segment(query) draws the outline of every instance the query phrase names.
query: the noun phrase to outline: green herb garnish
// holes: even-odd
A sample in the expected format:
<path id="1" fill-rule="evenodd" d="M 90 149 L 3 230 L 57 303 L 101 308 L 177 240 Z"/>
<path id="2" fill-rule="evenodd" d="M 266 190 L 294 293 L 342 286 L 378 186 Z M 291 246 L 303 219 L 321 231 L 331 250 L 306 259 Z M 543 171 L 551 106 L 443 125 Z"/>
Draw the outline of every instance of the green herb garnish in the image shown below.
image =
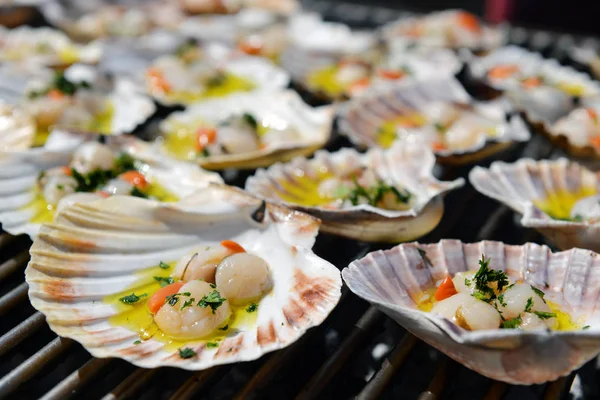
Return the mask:
<path id="1" fill-rule="evenodd" d="M 435 122 L 434 127 L 439 133 L 444 133 L 444 132 L 446 129 L 446 127 L 440 123 L 436 123 Z"/>
<path id="2" fill-rule="evenodd" d="M 120 301 L 125 304 L 131 305 L 136 303 L 142 299 L 148 296 L 147 293 L 142 293 L 144 294 L 136 295 L 134 292 L 130 295 L 119 298 L 119 302 Z"/>
<path id="3" fill-rule="evenodd" d="M 531 285 L 530 284 L 531 289 L 546 303 L 545 298 L 544 300 L 545 293 L 539 289 Z"/>
<path id="4" fill-rule="evenodd" d="M 526 305 L 524 311 L 527 312 L 531 312 L 531 310 L 534 304 L 532 296 L 527 299 Z"/>
<path id="5" fill-rule="evenodd" d="M 258 309 L 258 305 L 256 303 L 252 303 L 246 308 L 246 312 L 250 313 L 254 312 Z"/>
<path id="6" fill-rule="evenodd" d="M 500 293 L 509 283 L 508 277 L 503 271 L 490 269 L 489 266 L 490 259 L 486 260 L 483 254 L 479 263 L 480 267 L 474 277 L 475 285 L 476 289 L 488 297 L 490 300 L 496 298 L 495 290 L 496 289 Z M 491 286 L 495 283 L 496 287 L 495 289 Z"/>
<path id="7" fill-rule="evenodd" d="M 144 198 L 148 198 L 150 197 L 135 186 L 132 188 L 130 195 L 135 197 Z"/>
<path id="8" fill-rule="evenodd" d="M 227 329 L 229 328 L 228 325 L 226 325 L 220 328 L 217 329 L 223 331 L 229 330 Z"/>
<path id="9" fill-rule="evenodd" d="M 221 306 L 226 299 L 222 297 L 218 290 L 214 290 L 207 295 L 203 296 L 201 300 L 197 304 L 198 306 L 203 308 L 210 307 L 213 315 L 217 309 Z"/>
<path id="10" fill-rule="evenodd" d="M 502 323 L 501 328 L 506 329 L 514 329 L 518 328 L 522 324 L 522 320 L 520 316 L 517 317 L 512 319 L 506 320 Z"/>
<path id="11" fill-rule="evenodd" d="M 256 118 L 251 114 L 247 113 L 243 113 L 242 116 L 243 120 L 249 125 L 250 125 L 253 130 L 256 131 L 258 127 L 258 123 Z"/>
<path id="12" fill-rule="evenodd" d="M 478 299 L 488 303 L 491 302 L 491 299 L 485 294 L 477 291 L 470 294 L 474 297 Z"/>
<path id="13" fill-rule="evenodd" d="M 174 283 L 174 279 L 171 277 L 165 277 L 155 276 L 153 277 L 155 281 L 159 282 L 160 286 L 163 287 L 168 285 Z"/>
<path id="14" fill-rule="evenodd" d="M 170 268 L 169 264 L 165 263 L 162 261 L 159 262 L 159 267 L 162 269 L 168 269 Z"/>
<path id="15" fill-rule="evenodd" d="M 206 80 L 205 84 L 209 87 L 214 87 L 222 85 L 226 80 L 226 76 L 225 74 L 221 72 L 217 72 L 217 73 L 208 79 Z"/>
<path id="16" fill-rule="evenodd" d="M 165 303 L 167 303 L 172 306 L 175 306 L 179 300 L 179 297 L 182 296 L 188 297 L 192 294 L 189 292 L 185 292 L 181 293 L 177 293 L 167 296 L 165 300 Z"/>
<path id="17" fill-rule="evenodd" d="M 535 313 L 540 319 L 544 320 L 556 317 L 557 316 L 555 313 L 549 312 L 538 311 L 534 311 L 534 315 Z"/>
<path id="18" fill-rule="evenodd" d="M 590 328 L 590 325 L 585 325 L 587 326 L 582 327 L 582 330 L 586 330 Z"/>
<path id="19" fill-rule="evenodd" d="M 185 301 L 181 308 L 181 310 L 185 309 L 187 307 L 192 306 L 195 300 L 193 297 Z"/>
<path id="20" fill-rule="evenodd" d="M 218 343 L 214 342 L 207 342 L 206 345 L 207 348 L 216 348 L 220 345 Z"/>
<path id="21" fill-rule="evenodd" d="M 135 345 L 137 345 L 142 343 L 141 340 L 137 340 L 132 343 Z"/>
<path id="22" fill-rule="evenodd" d="M 207 148 L 203 148 L 200 153 L 203 157 L 209 157 L 210 155 L 210 153 L 208 149 Z"/>
<path id="23" fill-rule="evenodd" d="M 464 279 L 464 284 L 469 287 L 471 286 L 471 280 L 467 278 Z"/>
<path id="24" fill-rule="evenodd" d="M 179 356 L 184 359 L 192 358 L 192 357 L 196 356 L 196 352 L 193 349 L 189 348 L 185 347 L 187 348 L 179 349 L 178 348 L 179 354 Z"/>
<path id="25" fill-rule="evenodd" d="M 508 306 L 507 305 L 507 304 L 504 300 L 504 294 L 500 294 L 497 298 L 498 302 L 504 307 Z"/>

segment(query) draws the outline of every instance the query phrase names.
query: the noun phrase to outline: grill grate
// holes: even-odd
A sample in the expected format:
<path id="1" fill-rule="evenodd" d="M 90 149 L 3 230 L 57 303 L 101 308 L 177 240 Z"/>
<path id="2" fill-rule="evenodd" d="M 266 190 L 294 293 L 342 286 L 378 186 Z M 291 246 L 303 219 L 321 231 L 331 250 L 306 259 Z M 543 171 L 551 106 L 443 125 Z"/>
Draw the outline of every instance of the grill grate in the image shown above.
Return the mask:
<path id="1" fill-rule="evenodd" d="M 311 330 L 292 346 L 252 362 L 214 367 L 206 371 L 192 372 L 167 368 L 148 370 L 136 368 L 121 360 L 92 358 L 78 343 L 58 337 L 49 330 L 42 315 L 31 307 L 26 299 L 27 285 L 23 281 L 23 272 L 29 258 L 27 249 L 31 243 L 28 239 L 1 233 L 0 239 L 0 398 L 87 399 L 185 399 L 200 398 L 223 399 L 275 399 L 356 398 L 361 400 L 378 399 L 418 398 L 424 400 L 478 398 L 487 399 L 551 399 L 568 398 L 576 373 L 546 385 L 516 387 L 482 377 L 449 359 L 404 330 L 381 313 L 344 289 L 340 303 L 323 324 Z M 468 185 L 446 197 L 446 212 L 440 225 L 421 241 L 434 242 L 442 238 L 454 238 L 469 241 L 491 239 L 516 244 L 544 240 L 535 232 L 521 228 L 509 209 L 479 195 Z M 401 16 L 401 11 L 345 4 L 311 1 L 306 6 L 320 12 L 329 19 L 341 20 L 355 26 L 374 26 Z M 579 39 L 566 35 L 512 28 L 508 33 L 511 41 L 565 62 L 567 47 Z M 351 261 L 381 247 L 320 235 L 314 251 L 342 269 Z M 561 156 L 543 137 L 536 136 L 529 142 L 499 157 L 510 162 L 521 157 L 543 158 Z M 599 384 L 593 380 L 597 370 L 593 360 L 577 372 L 579 390 L 591 398 L 599 395 Z M 443 179 L 466 177 L 469 168 L 440 169 L 439 177 Z M 229 184 L 243 186 L 246 175 L 224 175 Z M 337 137 L 327 148 L 333 150 L 350 145 L 345 139 Z"/>

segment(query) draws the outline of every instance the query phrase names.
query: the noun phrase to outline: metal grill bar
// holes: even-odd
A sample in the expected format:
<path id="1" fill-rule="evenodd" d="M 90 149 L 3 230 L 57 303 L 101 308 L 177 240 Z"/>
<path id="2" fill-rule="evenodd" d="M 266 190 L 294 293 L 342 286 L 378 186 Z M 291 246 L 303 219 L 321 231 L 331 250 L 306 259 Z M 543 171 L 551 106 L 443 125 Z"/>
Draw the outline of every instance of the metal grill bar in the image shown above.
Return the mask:
<path id="1" fill-rule="evenodd" d="M 24 251 L 15 257 L 8 260 L 0 265 L 0 281 L 3 280 L 21 268 L 24 268 L 25 264 L 28 262 L 30 257 L 28 251 Z"/>
<path id="2" fill-rule="evenodd" d="M 486 394 L 483 400 L 499 400 L 503 398 L 508 388 L 508 386 L 506 383 L 498 381 L 493 381 L 493 382 L 489 390 Z"/>
<path id="3" fill-rule="evenodd" d="M 16 305 L 24 301 L 27 297 L 27 293 L 28 287 L 27 283 L 23 282 L 23 283 L 16 287 L 6 294 L 0 298 L 0 315 L 4 314 L 10 310 Z"/>
<path id="4" fill-rule="evenodd" d="M 42 349 L 1 379 L 0 380 L 0 397 L 6 396 L 12 392 L 20 385 L 31 378 L 41 370 L 45 365 L 53 360 L 63 353 L 67 348 L 73 344 L 73 340 L 57 337 Z"/>
<path id="5" fill-rule="evenodd" d="M 120 384 L 108 394 L 101 399 L 104 400 L 115 400 L 133 398 L 138 398 L 135 395 L 138 391 L 142 389 L 159 370 L 160 369 L 137 369 Z"/>
<path id="6" fill-rule="evenodd" d="M 195 372 L 168 400 L 188 400 L 194 398 L 196 394 L 210 383 L 219 375 L 225 371 L 225 367 L 221 366 L 217 366 L 203 371 Z"/>
<path id="7" fill-rule="evenodd" d="M 419 396 L 419 400 L 435 400 L 441 397 L 447 378 L 448 374 L 449 366 L 451 363 L 449 358 L 444 356 L 437 369 L 434 377 L 426 391 Z"/>
<path id="8" fill-rule="evenodd" d="M 37 312 L 12 329 L 0 338 L 0 356 L 9 351 L 28 337 L 34 333 L 44 325 L 45 319 L 44 315 L 38 312 Z M 2 382 L 0 380 L 0 388 Z"/>
<path id="9" fill-rule="evenodd" d="M 79 389 L 92 379 L 96 377 L 101 371 L 101 370 L 114 360 L 108 359 L 102 359 L 92 358 L 81 367 L 72 373 L 58 384 L 39 400 L 65 400 L 71 397 L 75 391 Z"/>

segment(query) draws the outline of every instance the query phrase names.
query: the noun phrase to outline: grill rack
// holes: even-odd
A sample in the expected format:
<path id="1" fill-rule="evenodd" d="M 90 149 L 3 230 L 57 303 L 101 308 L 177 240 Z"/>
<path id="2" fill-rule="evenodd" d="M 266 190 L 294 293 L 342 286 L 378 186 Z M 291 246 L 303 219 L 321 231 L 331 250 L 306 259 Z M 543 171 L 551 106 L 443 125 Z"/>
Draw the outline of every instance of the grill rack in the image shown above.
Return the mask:
<path id="1" fill-rule="evenodd" d="M 594 381 L 598 370 L 594 360 L 569 376 L 547 384 L 526 387 L 510 385 L 485 378 L 453 361 L 416 338 L 380 312 L 355 296 L 344 287 L 340 303 L 323 324 L 310 330 L 296 344 L 251 362 L 220 366 L 197 372 L 165 368 L 149 370 L 137 368 L 122 360 L 93 358 L 77 342 L 57 337 L 46 325 L 44 316 L 34 310 L 27 300 L 27 286 L 22 277 L 28 259 L 29 238 L 0 233 L 0 398 L 85 399 L 185 399 L 200 398 L 223 399 L 316 399 L 384 399 L 417 398 L 421 400 L 478 398 L 485 399 L 566 399 L 576 393 L 591 398 L 600 395 L 600 384 Z M 543 238 L 534 231 L 523 229 L 508 208 L 477 193 L 469 184 L 446 197 L 446 212 L 440 225 L 420 241 L 435 242 L 442 238 L 454 238 L 469 242 L 486 239 L 521 244 L 529 241 L 543 242 Z M 375 26 L 407 14 L 397 10 L 338 2 L 304 1 L 305 7 L 321 13 L 326 19 L 342 21 L 354 26 Z M 510 42 L 568 63 L 567 49 L 575 43 L 594 40 L 564 34 L 506 26 Z M 321 234 L 313 250 L 340 268 L 370 251 L 390 247 L 355 242 Z M 531 141 L 494 158 L 511 162 L 522 157 L 551 158 L 564 155 L 538 134 Z M 440 169 L 438 176 L 444 180 L 467 176 L 470 167 Z M 228 184 L 243 186 L 247 173 L 224 173 Z M 351 146 L 347 140 L 338 136 L 326 147 L 331 150 Z"/>

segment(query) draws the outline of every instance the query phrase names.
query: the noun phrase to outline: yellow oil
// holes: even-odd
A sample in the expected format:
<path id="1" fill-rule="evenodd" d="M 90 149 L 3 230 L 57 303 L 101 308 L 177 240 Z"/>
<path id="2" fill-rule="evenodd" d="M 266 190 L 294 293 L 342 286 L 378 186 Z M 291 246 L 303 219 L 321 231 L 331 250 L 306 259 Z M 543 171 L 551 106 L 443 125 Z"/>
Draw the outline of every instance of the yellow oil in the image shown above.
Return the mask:
<path id="1" fill-rule="evenodd" d="M 311 207 L 323 205 L 331 203 L 335 199 L 321 196 L 318 189 L 321 182 L 334 176 L 328 170 L 323 170 L 315 177 L 309 177 L 305 175 L 300 171 L 293 175 L 293 180 L 282 180 L 278 182 L 283 190 L 278 192 L 279 197 L 284 201 L 294 204 Z"/>
<path id="2" fill-rule="evenodd" d="M 384 122 L 380 127 L 377 134 L 377 143 L 384 148 L 389 148 L 396 139 L 397 137 L 397 130 L 400 128 L 414 128 L 423 126 L 427 123 L 427 119 L 425 115 L 416 112 L 394 118 Z"/>
<path id="3" fill-rule="evenodd" d="M 169 268 L 164 270 L 158 266 L 151 267 L 136 273 L 138 280 L 127 289 L 114 295 L 106 296 L 102 301 L 116 308 L 120 312 L 108 320 L 111 325 L 125 328 L 138 334 L 141 340 L 147 340 L 151 338 L 166 344 L 166 349 L 172 351 L 176 349 L 206 342 L 219 342 L 231 333 L 256 323 L 257 312 L 248 313 L 245 306 L 231 306 L 231 314 L 229 320 L 225 322 L 221 328 L 227 326 L 227 330 L 217 330 L 211 335 L 194 341 L 187 340 L 183 341 L 175 339 L 162 332 L 155 323 L 152 315 L 147 308 L 147 301 L 161 286 L 153 277 L 156 276 L 167 277 L 171 274 L 177 262 L 168 262 Z M 118 299 L 133 293 L 139 296 L 145 292 L 148 296 L 132 305 L 123 304 Z"/>
<path id="4" fill-rule="evenodd" d="M 338 81 L 337 76 L 338 68 L 335 64 L 334 65 L 319 69 L 309 74 L 307 78 L 308 86 L 321 91 L 332 97 L 336 97 L 345 94 L 347 87 Z"/>
<path id="5" fill-rule="evenodd" d="M 185 104 L 193 103 L 205 99 L 223 97 L 238 92 L 247 92 L 255 89 L 256 85 L 248 79 L 232 74 L 225 74 L 222 84 L 210 87 L 201 92 L 173 91 L 169 92 L 166 96 L 169 100 Z"/>
<path id="6" fill-rule="evenodd" d="M 108 135 L 112 133 L 112 125 L 114 113 L 114 106 L 111 102 L 107 102 L 105 109 L 100 113 L 97 114 L 94 119 L 91 123 L 89 127 L 89 132 L 96 132 Z"/>
<path id="7" fill-rule="evenodd" d="M 556 87 L 560 90 L 572 96 L 584 96 L 586 91 L 584 86 L 580 84 L 563 82 L 556 83 Z"/>
<path id="8" fill-rule="evenodd" d="M 556 319 L 558 323 L 556 330 L 564 331 L 577 330 L 582 329 L 582 324 L 579 324 L 573 321 L 572 317 L 568 313 L 561 310 L 559 305 L 548 300 L 547 303 L 552 312 L 557 315 Z"/>
<path id="9" fill-rule="evenodd" d="M 48 204 L 39 190 L 35 189 L 35 194 L 34 199 L 30 203 L 23 207 L 24 210 L 32 210 L 33 214 L 29 221 L 36 224 L 48 223 L 53 221 L 55 212 L 55 206 Z"/>
<path id="10" fill-rule="evenodd" d="M 575 203 L 581 199 L 587 197 L 597 194 L 595 187 L 583 187 L 578 190 L 580 191 L 574 193 L 566 191 L 560 191 L 552 193 L 545 199 L 534 201 L 535 206 L 553 218 L 558 219 L 568 219 L 570 216 L 571 210 Z"/>
<path id="11" fill-rule="evenodd" d="M 196 119 L 190 123 L 173 122 L 173 128 L 170 132 L 165 132 L 163 145 L 165 149 L 169 154 L 178 159 L 187 161 L 196 160 L 199 156 L 196 148 L 197 140 L 197 131 L 201 128 L 215 128 L 214 125 L 200 119 Z M 258 121 L 257 133 L 260 138 L 270 129 L 265 125 L 263 121 Z"/>
<path id="12" fill-rule="evenodd" d="M 425 312 L 430 312 L 434 305 L 436 301 L 434 295 L 435 295 L 436 287 L 425 290 L 417 301 L 416 301 L 418 309 Z"/>
<path id="13" fill-rule="evenodd" d="M 49 131 L 49 127 L 45 126 L 41 126 L 37 125 L 36 130 L 32 146 L 35 147 L 40 147 L 44 146 L 47 140 L 50 133 Z"/>
<path id="14" fill-rule="evenodd" d="M 76 48 L 72 47 L 65 47 L 58 53 L 58 57 L 61 63 L 64 64 L 71 64 L 76 63 L 79 59 L 79 54 Z"/>
<path id="15" fill-rule="evenodd" d="M 159 201 L 164 202 L 175 202 L 179 201 L 179 197 L 169 191 L 163 186 L 156 182 L 151 181 L 149 185 L 145 188 L 144 193 L 149 196 L 153 197 Z"/>

